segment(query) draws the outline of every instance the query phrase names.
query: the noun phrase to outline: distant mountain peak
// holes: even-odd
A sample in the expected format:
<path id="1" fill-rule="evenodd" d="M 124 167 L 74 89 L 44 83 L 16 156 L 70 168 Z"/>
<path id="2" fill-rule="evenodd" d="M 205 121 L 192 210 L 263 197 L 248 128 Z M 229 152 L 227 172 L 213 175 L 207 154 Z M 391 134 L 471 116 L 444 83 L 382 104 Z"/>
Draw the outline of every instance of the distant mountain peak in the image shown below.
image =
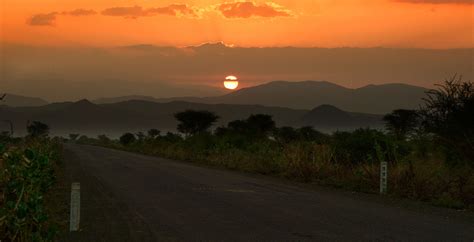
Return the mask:
<path id="1" fill-rule="evenodd" d="M 94 105 L 92 102 L 87 99 L 82 99 L 76 102 L 75 103 L 75 104 L 84 105 Z"/>
<path id="2" fill-rule="evenodd" d="M 86 99 L 83 99 L 76 102 L 71 103 L 71 107 L 77 109 L 85 109 L 96 108 L 100 108 L 99 106 Z"/>
<path id="3" fill-rule="evenodd" d="M 323 104 L 319 106 L 318 106 L 311 110 L 311 112 L 339 112 L 343 113 L 346 112 L 332 105 L 327 104 Z"/>
<path id="4" fill-rule="evenodd" d="M 335 83 L 330 82 L 326 81 L 304 80 L 306 81 L 289 81 L 277 80 L 279 81 L 274 81 L 270 82 L 260 85 L 261 86 L 289 86 L 293 87 L 298 86 L 304 87 L 309 86 L 313 87 L 318 86 L 334 87 L 341 88 L 346 88 L 342 86 Z"/>

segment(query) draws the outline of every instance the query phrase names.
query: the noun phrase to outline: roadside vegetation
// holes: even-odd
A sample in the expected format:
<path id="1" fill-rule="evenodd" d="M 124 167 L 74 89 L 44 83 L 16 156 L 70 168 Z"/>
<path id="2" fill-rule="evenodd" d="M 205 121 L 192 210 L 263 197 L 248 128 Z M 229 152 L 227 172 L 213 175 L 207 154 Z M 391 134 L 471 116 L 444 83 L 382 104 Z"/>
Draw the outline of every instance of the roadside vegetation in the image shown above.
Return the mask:
<path id="1" fill-rule="evenodd" d="M 136 152 L 247 172 L 277 176 L 299 181 L 333 186 L 363 192 L 376 193 L 379 189 L 379 176 L 380 162 L 385 161 L 389 163 L 388 192 L 390 196 L 414 199 L 457 209 L 473 209 L 474 199 L 474 88 L 472 82 L 463 82 L 459 77 L 453 77 L 438 88 L 427 93 L 424 106 L 417 110 L 396 110 L 385 116 L 386 131 L 365 128 L 349 132 L 340 131 L 329 134 L 319 132 L 311 127 L 294 128 L 290 127 L 276 127 L 271 116 L 259 114 L 252 115 L 245 120 L 231 121 L 227 126 L 209 130 L 219 117 L 210 112 L 190 110 L 174 115 L 179 122 L 177 129 L 182 135 L 171 133 L 161 134 L 160 130 L 150 130 L 146 133 L 126 133 L 118 140 L 113 140 L 104 135 L 94 139 L 74 134 L 69 137 L 75 142 L 93 144 Z"/>
<path id="2" fill-rule="evenodd" d="M 34 122 L 29 124 L 27 128 L 29 135 L 24 138 L 13 138 L 9 132 L 3 133 L 0 136 L 0 241 L 53 241 L 58 231 L 58 227 L 50 218 L 47 207 L 45 203 L 45 197 L 55 182 L 55 174 L 57 170 L 60 157 L 61 146 L 58 140 L 48 138 L 49 127 L 39 122 Z"/>

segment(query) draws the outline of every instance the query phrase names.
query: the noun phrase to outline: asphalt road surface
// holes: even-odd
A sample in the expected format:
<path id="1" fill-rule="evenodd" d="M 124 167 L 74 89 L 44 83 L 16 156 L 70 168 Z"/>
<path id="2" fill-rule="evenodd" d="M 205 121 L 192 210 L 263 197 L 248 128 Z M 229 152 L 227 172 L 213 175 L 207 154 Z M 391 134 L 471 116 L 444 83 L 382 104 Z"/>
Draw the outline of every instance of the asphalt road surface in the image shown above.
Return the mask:
<path id="1" fill-rule="evenodd" d="M 81 182 L 81 232 L 66 234 L 62 240 L 67 241 L 466 241 L 470 242 L 474 240 L 474 223 L 470 216 L 459 216 L 459 211 L 447 210 L 432 213 L 430 209 L 414 209 L 381 199 L 374 195 L 363 195 L 320 188 L 309 188 L 273 179 L 227 171 L 206 168 L 180 162 L 97 147 L 66 144 L 65 164 L 68 180 Z"/>

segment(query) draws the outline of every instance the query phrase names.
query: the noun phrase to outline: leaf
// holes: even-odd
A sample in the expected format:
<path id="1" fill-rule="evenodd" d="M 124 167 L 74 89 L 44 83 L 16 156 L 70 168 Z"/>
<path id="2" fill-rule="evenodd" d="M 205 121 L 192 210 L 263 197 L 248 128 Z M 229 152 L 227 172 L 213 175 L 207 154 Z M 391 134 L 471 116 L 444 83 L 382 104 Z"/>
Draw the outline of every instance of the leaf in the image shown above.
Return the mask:
<path id="1" fill-rule="evenodd" d="M 30 160 L 34 160 L 36 156 L 36 155 L 34 151 L 30 149 L 26 149 L 24 152 L 25 157 Z"/>

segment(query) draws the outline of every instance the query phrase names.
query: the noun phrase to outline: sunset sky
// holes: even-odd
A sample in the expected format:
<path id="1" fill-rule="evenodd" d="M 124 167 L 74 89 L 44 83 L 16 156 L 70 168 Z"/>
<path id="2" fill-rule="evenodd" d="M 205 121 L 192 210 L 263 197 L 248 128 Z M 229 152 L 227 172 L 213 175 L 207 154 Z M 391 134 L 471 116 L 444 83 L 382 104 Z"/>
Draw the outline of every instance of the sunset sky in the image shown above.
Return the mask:
<path id="1" fill-rule="evenodd" d="M 238 1 L 194 0 L 188 1 L 162 0 L 1 0 L 1 42 L 35 45 L 88 46 L 105 47 L 146 43 L 155 45 L 178 46 L 196 45 L 201 43 L 222 41 L 229 45 L 248 47 L 296 46 L 313 47 L 364 47 L 455 48 L 473 47 L 473 0 L 306 0 Z"/>
<path id="2" fill-rule="evenodd" d="M 76 99 L 138 94 L 158 97 L 219 95 L 225 92 L 223 82 L 227 75 L 236 75 L 239 79 L 239 89 L 276 80 L 296 81 L 313 80 L 329 81 L 352 89 L 371 84 L 402 83 L 429 87 L 456 73 L 469 80 L 473 80 L 474 31 L 473 0 L 306 0 L 240 1 L 194 0 L 190 1 L 158 0 L 0 0 L 0 91 L 39 97 L 58 101 Z"/>

